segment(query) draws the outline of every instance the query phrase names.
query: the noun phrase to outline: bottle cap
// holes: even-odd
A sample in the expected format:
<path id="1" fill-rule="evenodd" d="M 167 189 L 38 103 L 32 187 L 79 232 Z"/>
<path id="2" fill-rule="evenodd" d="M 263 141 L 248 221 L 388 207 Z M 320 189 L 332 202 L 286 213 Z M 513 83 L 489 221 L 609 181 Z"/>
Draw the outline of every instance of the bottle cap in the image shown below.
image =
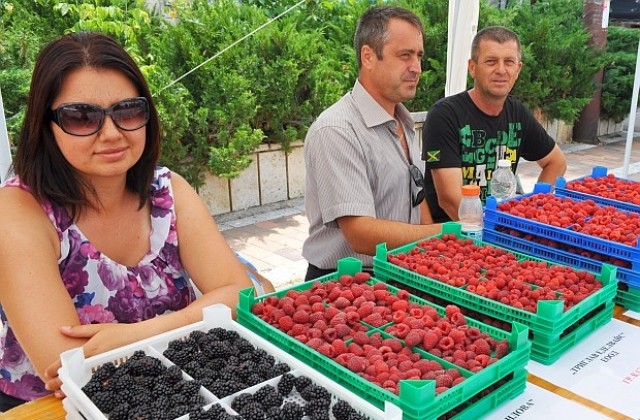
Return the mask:
<path id="1" fill-rule="evenodd" d="M 499 159 L 498 162 L 497 166 L 500 167 L 511 167 L 511 161 L 507 159 Z"/>
<path id="2" fill-rule="evenodd" d="M 465 196 L 479 196 L 480 192 L 480 188 L 479 186 L 474 184 L 469 184 L 471 185 L 466 185 L 462 186 L 462 195 Z"/>

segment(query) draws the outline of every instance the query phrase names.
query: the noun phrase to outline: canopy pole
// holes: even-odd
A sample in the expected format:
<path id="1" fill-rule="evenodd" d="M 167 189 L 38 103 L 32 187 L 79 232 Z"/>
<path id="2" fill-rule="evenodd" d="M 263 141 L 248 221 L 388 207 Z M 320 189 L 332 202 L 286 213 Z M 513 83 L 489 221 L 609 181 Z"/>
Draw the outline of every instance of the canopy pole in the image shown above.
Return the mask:
<path id="1" fill-rule="evenodd" d="M 637 110 L 638 95 L 640 88 L 640 41 L 639 39 L 636 66 L 633 93 L 632 92 L 631 108 L 629 116 L 629 122 L 627 131 L 627 135 L 623 168 L 622 177 L 625 178 L 628 176 L 629 166 L 635 128 L 635 121 Z"/>
<path id="2" fill-rule="evenodd" d="M 4 182 L 6 177 L 8 178 L 10 176 L 9 171 L 12 161 L 12 159 L 7 130 L 4 110 L 2 98 L 1 89 L 0 90 L 0 182 Z"/>

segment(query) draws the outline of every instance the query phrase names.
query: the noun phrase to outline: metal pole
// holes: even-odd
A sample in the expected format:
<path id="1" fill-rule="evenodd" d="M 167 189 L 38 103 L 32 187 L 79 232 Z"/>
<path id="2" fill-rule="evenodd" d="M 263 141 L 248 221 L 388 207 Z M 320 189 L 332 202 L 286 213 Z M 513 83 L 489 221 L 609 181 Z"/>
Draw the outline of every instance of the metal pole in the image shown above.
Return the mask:
<path id="1" fill-rule="evenodd" d="M 628 176 L 628 170 L 632 147 L 635 128 L 635 122 L 638 98 L 640 87 L 640 40 L 639 40 L 637 56 L 635 76 L 629 118 L 625 151 L 622 177 L 625 178 Z"/>
<path id="2" fill-rule="evenodd" d="M 2 98 L 1 89 L 0 90 L 0 183 L 10 176 L 9 170 L 12 162 L 12 159 L 6 124 L 5 116 Z"/>

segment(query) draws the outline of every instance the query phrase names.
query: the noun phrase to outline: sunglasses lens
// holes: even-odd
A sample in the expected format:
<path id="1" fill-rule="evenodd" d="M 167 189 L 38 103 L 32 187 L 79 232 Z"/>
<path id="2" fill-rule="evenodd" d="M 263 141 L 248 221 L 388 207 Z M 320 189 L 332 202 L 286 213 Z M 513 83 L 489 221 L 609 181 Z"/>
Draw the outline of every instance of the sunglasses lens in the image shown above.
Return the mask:
<path id="1" fill-rule="evenodd" d="M 414 182 L 417 187 L 423 187 L 424 183 L 424 180 L 423 175 L 419 168 L 414 165 L 410 165 L 410 173 L 412 178 Z"/>
<path id="2" fill-rule="evenodd" d="M 112 117 L 117 126 L 124 130 L 132 131 L 140 128 L 147 124 L 149 117 L 149 109 L 147 101 L 142 98 L 135 98 L 122 101 L 114 106 L 112 114 Z"/>
<path id="3" fill-rule="evenodd" d="M 63 130 L 69 133 L 77 135 L 88 135 L 96 132 L 101 125 L 103 117 L 103 112 L 99 107 L 88 104 L 72 104 L 63 106 L 58 109 L 58 114 L 59 124 Z"/>

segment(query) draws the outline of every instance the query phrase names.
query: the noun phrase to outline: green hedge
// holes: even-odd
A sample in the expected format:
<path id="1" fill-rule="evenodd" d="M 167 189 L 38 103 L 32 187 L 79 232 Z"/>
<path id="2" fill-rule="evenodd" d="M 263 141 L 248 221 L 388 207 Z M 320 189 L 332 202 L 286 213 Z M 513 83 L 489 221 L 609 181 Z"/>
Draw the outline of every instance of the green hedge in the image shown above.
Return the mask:
<path id="1" fill-rule="evenodd" d="M 372 4 L 389 2 L 366 0 L 309 0 L 275 21 L 270 21 L 298 2 L 293 0 L 174 0 L 157 15 L 146 9 L 144 0 L 96 0 L 80 2 L 52 0 L 0 2 L 0 81 L 11 140 L 16 139 L 22 119 L 34 60 L 44 43 L 68 31 L 95 30 L 110 34 L 119 39 L 140 65 L 154 94 L 163 124 L 164 133 L 161 162 L 182 174 L 195 186 L 200 185 L 202 172 L 206 170 L 223 177 L 234 177 L 249 165 L 251 152 L 264 142 L 280 143 L 287 149 L 293 141 L 303 139 L 310 124 L 317 115 L 351 88 L 357 74 L 352 42 L 357 17 Z M 582 0 L 538 0 L 535 5 L 513 7 L 502 10 L 489 6 L 482 0 L 479 28 L 499 23 L 519 32 L 524 45 L 524 68 L 514 91 L 529 107 L 541 109 L 549 118 L 574 122 L 595 89 L 590 79 L 597 69 L 606 64 L 602 115 L 620 121 L 629 110 L 635 46 L 627 47 L 635 34 L 610 28 L 608 44 L 612 52 L 605 55 L 595 55 L 587 45 L 589 35 L 582 25 Z M 407 104 L 411 110 L 424 111 L 444 95 L 446 56 L 448 0 L 407 0 L 392 2 L 413 9 L 425 23 L 425 51 L 422 76 L 416 98 Z M 260 26 L 262 30 L 229 48 L 237 41 Z"/>

